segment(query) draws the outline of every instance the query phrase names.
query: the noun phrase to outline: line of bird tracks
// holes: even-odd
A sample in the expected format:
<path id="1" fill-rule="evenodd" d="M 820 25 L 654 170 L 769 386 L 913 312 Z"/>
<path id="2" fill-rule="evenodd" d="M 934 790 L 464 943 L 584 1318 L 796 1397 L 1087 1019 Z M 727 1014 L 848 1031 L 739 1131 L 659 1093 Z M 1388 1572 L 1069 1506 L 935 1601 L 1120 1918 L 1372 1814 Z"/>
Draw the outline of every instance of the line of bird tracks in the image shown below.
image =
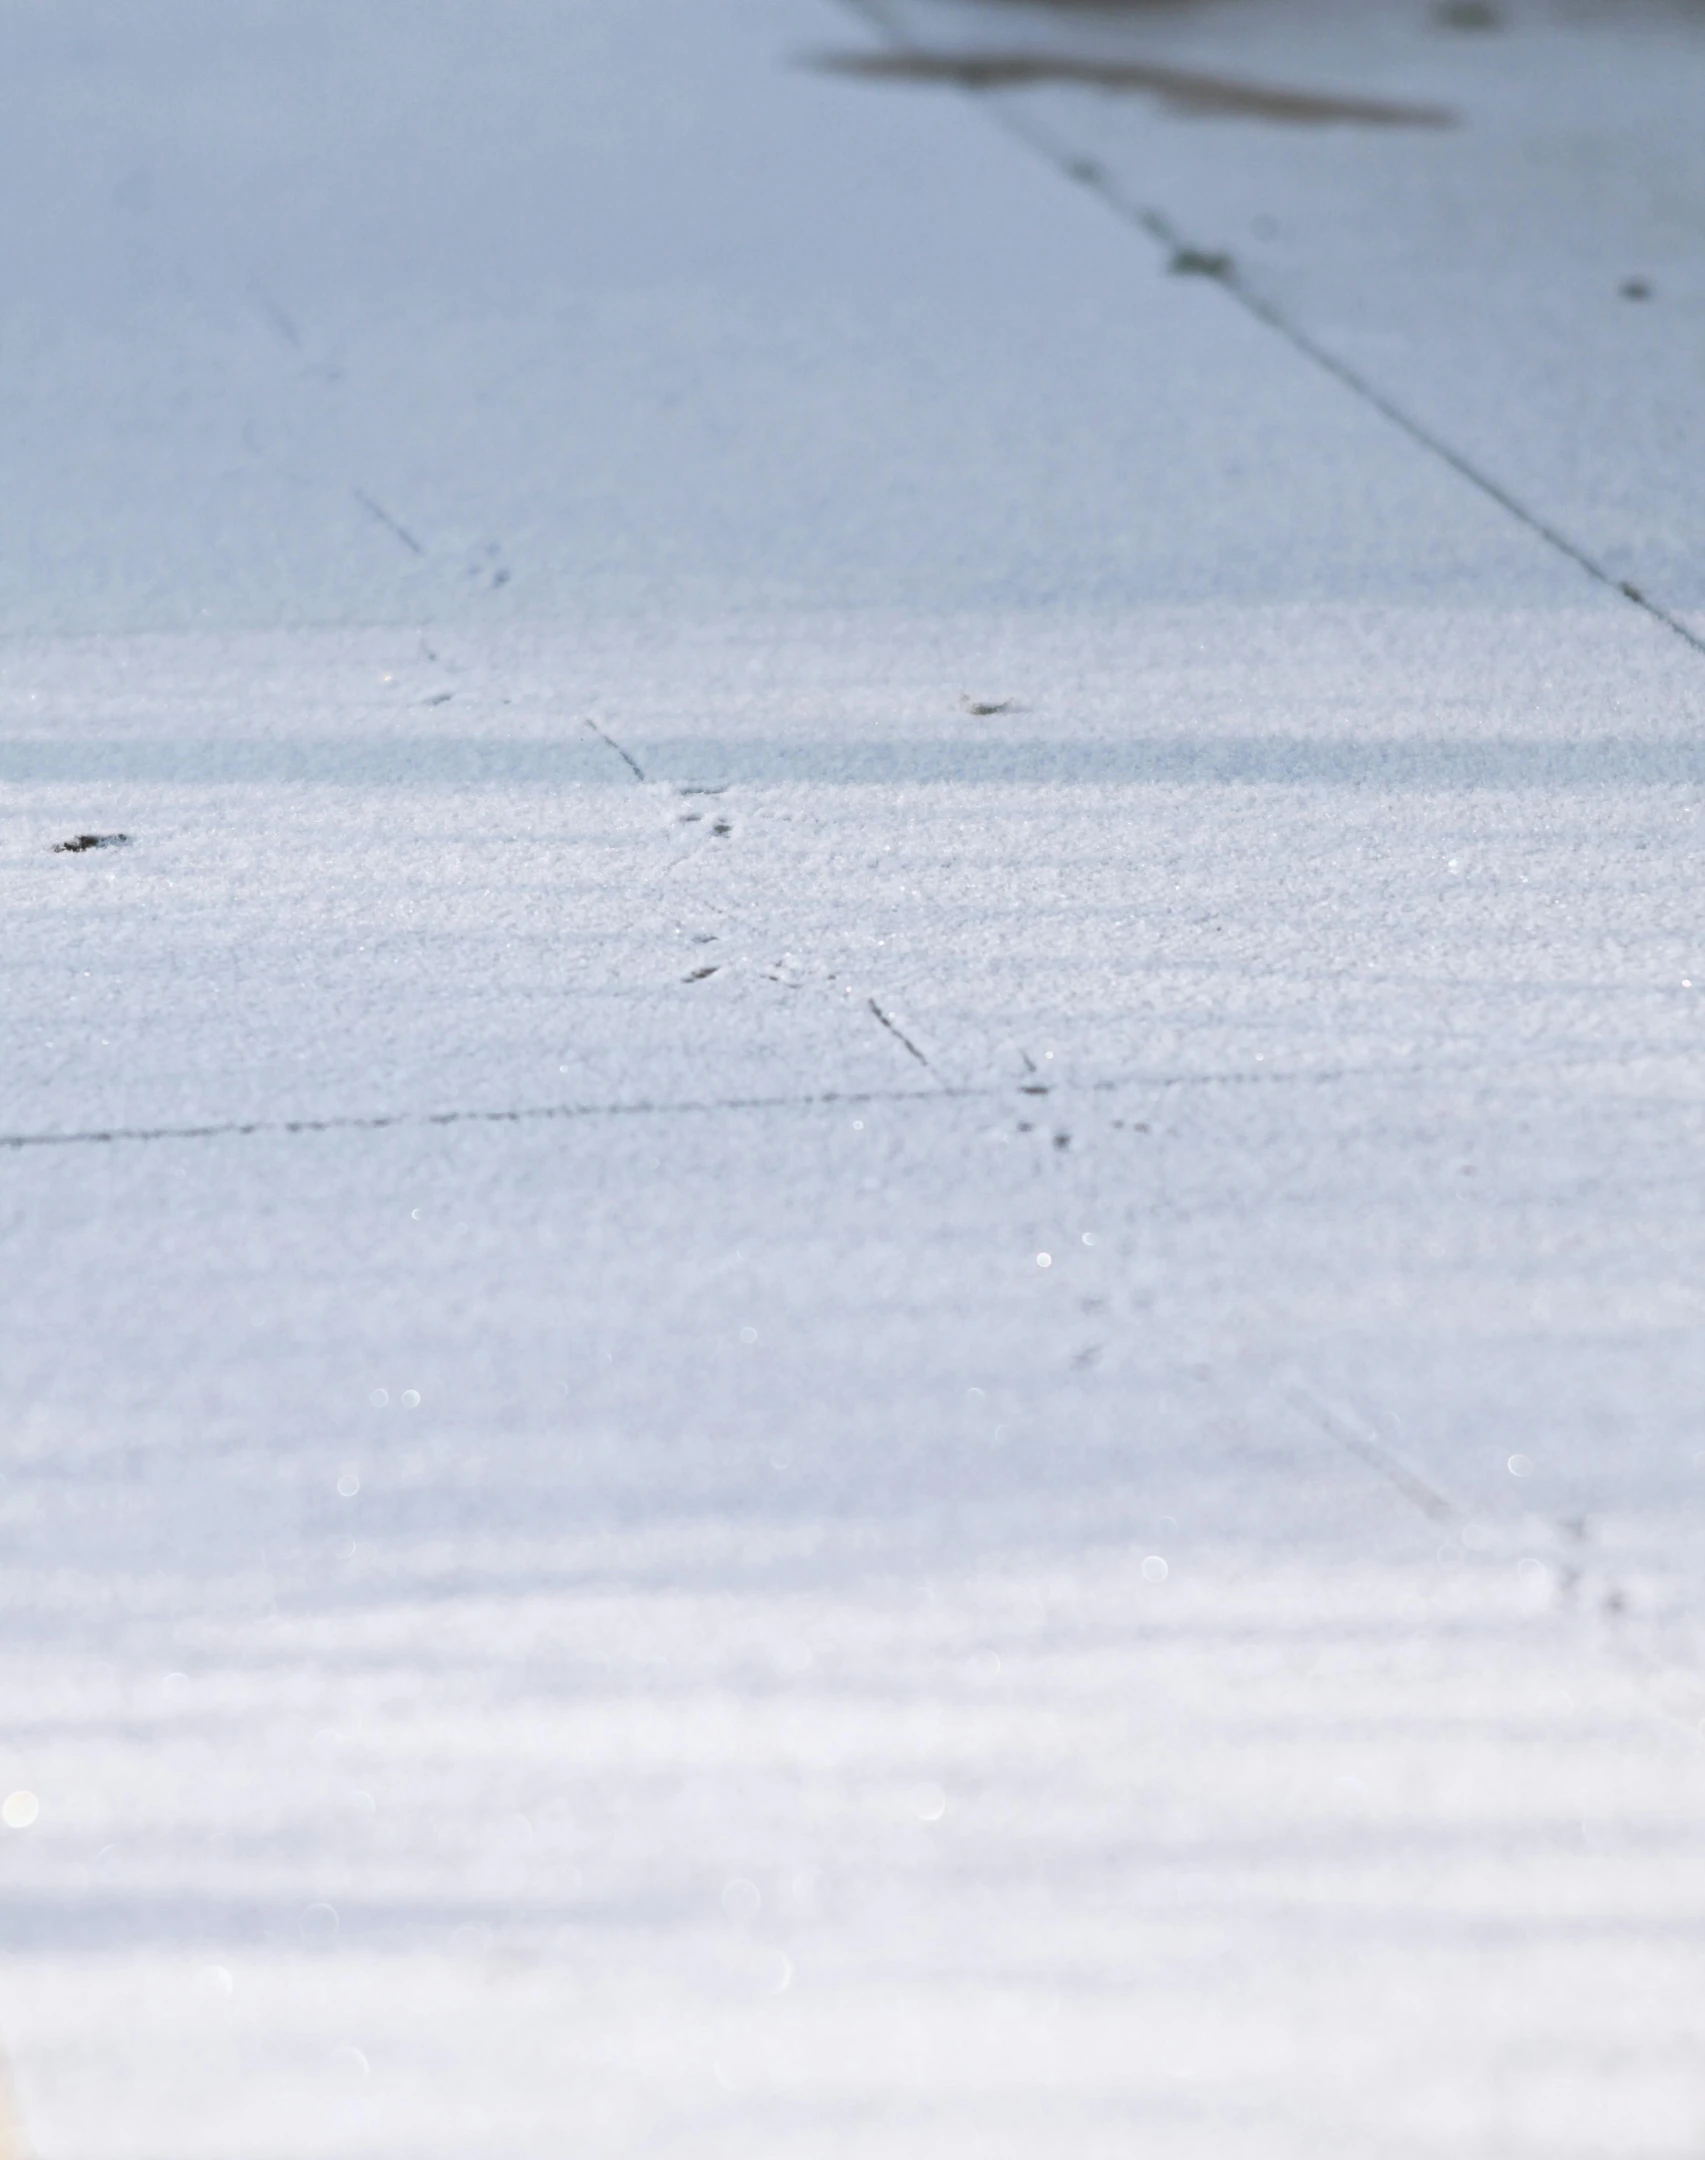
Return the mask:
<path id="1" fill-rule="evenodd" d="M 945 1091 L 963 1094 L 901 1022 L 872 991 L 846 981 L 838 969 L 803 961 L 791 948 L 766 961 L 703 959 L 681 978 L 686 987 L 751 975 L 795 994 L 815 982 L 840 1001 L 864 1012 Z M 675 811 L 676 826 L 702 826 L 705 841 L 728 842 L 736 837 L 735 822 L 722 803 L 730 788 L 727 782 L 673 782 L 653 778 L 632 750 L 589 715 L 583 725 L 624 764 L 637 785 L 665 788 L 682 807 Z M 701 848 L 696 845 L 676 854 L 655 874 L 665 877 L 700 856 Z M 691 932 L 693 942 L 701 946 L 721 942 L 721 933 Z M 976 709 L 998 712 L 1006 707 L 993 705 Z M 726 920 L 727 909 L 710 902 Z"/>

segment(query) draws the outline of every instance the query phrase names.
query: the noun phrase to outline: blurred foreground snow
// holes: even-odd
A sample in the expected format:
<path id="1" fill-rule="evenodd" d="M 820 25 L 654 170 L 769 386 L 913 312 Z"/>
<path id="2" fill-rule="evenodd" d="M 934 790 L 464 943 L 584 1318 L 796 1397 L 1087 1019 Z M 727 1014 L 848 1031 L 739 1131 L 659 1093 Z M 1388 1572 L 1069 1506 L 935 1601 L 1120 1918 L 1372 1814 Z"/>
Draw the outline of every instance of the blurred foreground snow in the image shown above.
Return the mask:
<path id="1" fill-rule="evenodd" d="M 1458 131 L 1289 131 L 1045 86 L 978 101 L 793 65 L 867 34 L 811 4 L 103 8 L 5 8 L 4 291 L 4 821 L 5 1787 L 39 1802 L 0 1834 L 0 2036 L 36 2160 L 607 2154 L 1685 2155 L 1702 2138 L 1701 1335 L 1699 818 L 1705 657 L 1614 588 L 1628 577 L 1686 628 L 1705 600 L 1684 477 L 1702 403 L 1690 259 L 1653 209 L 1650 305 L 1614 293 L 1571 372 L 1569 327 L 1639 231 L 1624 179 L 1697 154 L 1677 115 L 1702 62 L 1685 23 L 1514 20 L 1502 45 L 1400 23 L 1272 45 L 1255 8 L 1144 18 L 910 4 L 884 18 L 912 42 L 1062 40 L 1325 83 L 1460 106 Z M 1237 251 L 1256 292 L 1602 567 L 1597 580 L 1204 277 L 1175 277 L 1110 196 Z M 1532 261 L 1483 309 L 1471 280 L 1402 321 L 1421 271 L 1450 286 L 1433 207 L 1475 162 Z M 1521 54 L 1607 176 L 1598 238 L 1523 197 Z M 1670 415 L 1601 469 L 1617 366 L 1624 413 Z"/>

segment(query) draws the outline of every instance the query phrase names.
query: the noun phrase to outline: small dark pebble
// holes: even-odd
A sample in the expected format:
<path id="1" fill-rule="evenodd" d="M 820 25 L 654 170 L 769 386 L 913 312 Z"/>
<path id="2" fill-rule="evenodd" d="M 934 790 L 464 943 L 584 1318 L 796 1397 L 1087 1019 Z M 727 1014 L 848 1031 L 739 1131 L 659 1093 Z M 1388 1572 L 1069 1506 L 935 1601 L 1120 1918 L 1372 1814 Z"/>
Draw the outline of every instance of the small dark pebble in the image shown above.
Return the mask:
<path id="1" fill-rule="evenodd" d="M 101 848 L 129 845 L 129 835 L 122 833 L 110 833 L 106 834 L 84 833 L 54 845 L 52 852 L 76 853 Z"/>

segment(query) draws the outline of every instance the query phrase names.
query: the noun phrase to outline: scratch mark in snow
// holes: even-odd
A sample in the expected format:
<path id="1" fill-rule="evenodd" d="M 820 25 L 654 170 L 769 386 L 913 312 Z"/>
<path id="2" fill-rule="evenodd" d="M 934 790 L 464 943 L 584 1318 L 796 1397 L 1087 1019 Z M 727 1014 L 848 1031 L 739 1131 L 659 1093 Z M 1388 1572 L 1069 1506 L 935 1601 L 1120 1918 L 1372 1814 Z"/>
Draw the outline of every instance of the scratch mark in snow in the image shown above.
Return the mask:
<path id="1" fill-rule="evenodd" d="M 627 750 L 592 719 L 588 717 L 584 721 L 585 727 L 617 754 L 630 769 L 637 781 L 644 783 L 646 776 L 640 765 Z"/>
<path id="2" fill-rule="evenodd" d="M 418 540 L 380 505 L 356 486 L 351 491 L 356 500 L 418 557 L 424 557 L 427 552 Z"/>
<path id="3" fill-rule="evenodd" d="M 935 1071 L 926 1055 L 913 1043 L 879 1005 L 872 996 L 867 999 L 868 1008 L 881 1025 L 895 1037 L 915 1060 L 924 1066 L 926 1070 Z"/>

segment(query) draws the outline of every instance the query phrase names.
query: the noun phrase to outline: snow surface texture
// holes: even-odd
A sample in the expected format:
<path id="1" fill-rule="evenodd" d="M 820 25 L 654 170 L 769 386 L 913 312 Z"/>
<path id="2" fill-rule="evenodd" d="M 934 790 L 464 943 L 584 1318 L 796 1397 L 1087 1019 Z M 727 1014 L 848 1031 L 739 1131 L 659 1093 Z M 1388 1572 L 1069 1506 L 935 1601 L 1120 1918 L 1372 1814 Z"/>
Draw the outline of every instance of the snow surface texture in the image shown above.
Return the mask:
<path id="1" fill-rule="evenodd" d="M 23 2149 L 43 2160 L 430 2160 L 486 2155 L 1681 2156 L 1705 2141 L 1701 1317 L 1701 653 L 1615 585 L 1638 578 L 1683 630 L 1698 614 L 1697 26 L 1656 14 L 1469 32 L 1272 1 L 1141 16 L 905 2 L 879 16 L 900 46 L 1134 52 L 1161 65 L 1459 107 L 1457 129 L 1298 128 L 1046 85 L 980 97 L 817 71 L 810 55 L 881 50 L 869 23 L 797 0 L 681 4 L 7 5 L 0 10 L 4 796 L 5 1726 L 0 1864 L 0 2017 Z M 1563 109 L 1590 185 L 1550 194 L 1530 142 Z M 1461 459 L 1456 464 L 1308 356 L 1323 344 Z M 1142 211 L 1233 271 L 1173 276 Z"/>

